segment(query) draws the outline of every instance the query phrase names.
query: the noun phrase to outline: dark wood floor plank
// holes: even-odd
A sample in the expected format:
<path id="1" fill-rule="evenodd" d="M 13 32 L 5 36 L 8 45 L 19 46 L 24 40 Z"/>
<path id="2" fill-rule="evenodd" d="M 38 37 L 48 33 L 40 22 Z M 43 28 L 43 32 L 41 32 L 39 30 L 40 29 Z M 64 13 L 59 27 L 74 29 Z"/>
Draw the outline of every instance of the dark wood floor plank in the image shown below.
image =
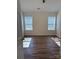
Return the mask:
<path id="1" fill-rule="evenodd" d="M 30 47 L 26 48 L 24 48 L 24 59 L 60 59 L 60 47 L 58 47 L 56 43 L 52 40 L 51 41 L 50 37 L 32 37 L 32 41 L 31 42 Z"/>

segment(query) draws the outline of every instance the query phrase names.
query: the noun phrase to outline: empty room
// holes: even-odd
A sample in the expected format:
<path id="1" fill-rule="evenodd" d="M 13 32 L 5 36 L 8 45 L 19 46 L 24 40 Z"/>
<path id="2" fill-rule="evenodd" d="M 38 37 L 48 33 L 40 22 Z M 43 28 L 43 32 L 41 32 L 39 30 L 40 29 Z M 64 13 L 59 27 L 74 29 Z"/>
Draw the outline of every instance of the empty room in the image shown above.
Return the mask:
<path id="1" fill-rule="evenodd" d="M 61 59 L 61 43 L 60 45 L 61 39 L 61 0 L 17 0 L 17 59 Z"/>

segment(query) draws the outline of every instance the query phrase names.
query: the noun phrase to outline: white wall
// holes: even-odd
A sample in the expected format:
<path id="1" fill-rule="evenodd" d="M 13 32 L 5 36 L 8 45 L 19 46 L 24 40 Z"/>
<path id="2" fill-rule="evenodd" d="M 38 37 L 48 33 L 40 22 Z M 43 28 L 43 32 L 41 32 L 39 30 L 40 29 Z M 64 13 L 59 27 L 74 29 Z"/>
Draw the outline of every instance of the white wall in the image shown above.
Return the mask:
<path id="1" fill-rule="evenodd" d="M 23 18 L 23 12 L 21 10 L 20 4 L 19 0 L 17 0 L 17 38 L 20 39 L 24 36 L 24 31 Z"/>
<path id="2" fill-rule="evenodd" d="M 61 11 L 59 11 L 57 15 L 57 35 L 60 39 L 61 37 Z"/>
<path id="3" fill-rule="evenodd" d="M 22 37 L 24 37 L 24 25 L 23 16 L 23 12 L 21 12 L 21 25 L 22 29 L 21 27 L 22 31 Z"/>
<path id="4" fill-rule="evenodd" d="M 25 35 L 55 35 L 56 33 L 55 29 L 54 31 L 48 31 L 48 16 L 56 16 L 56 13 L 46 12 L 27 12 L 23 14 L 25 15 L 23 16 L 33 16 L 33 31 L 25 31 Z"/>
<path id="5" fill-rule="evenodd" d="M 21 17 L 20 12 L 17 12 L 17 38 L 23 37 L 22 36 L 22 30 L 21 21 Z"/>
<path id="6" fill-rule="evenodd" d="M 23 37 L 22 36 L 22 29 L 21 16 L 21 11 L 20 4 L 19 0 L 17 0 L 17 38 Z"/>
<path id="7" fill-rule="evenodd" d="M 19 40 L 17 42 L 17 59 L 24 59 L 24 55 L 23 48 L 23 41 Z"/>
<path id="8" fill-rule="evenodd" d="M 20 0 L 17 0 L 17 21 L 16 19 L 17 23 L 17 59 L 24 59 L 23 46 L 22 48 L 23 43 L 22 45 L 22 40 L 21 40 L 23 36 L 23 35 L 22 31 L 23 33 L 22 25 L 22 21 L 21 23 L 22 19 L 22 15 L 20 6 L 19 1 Z"/>

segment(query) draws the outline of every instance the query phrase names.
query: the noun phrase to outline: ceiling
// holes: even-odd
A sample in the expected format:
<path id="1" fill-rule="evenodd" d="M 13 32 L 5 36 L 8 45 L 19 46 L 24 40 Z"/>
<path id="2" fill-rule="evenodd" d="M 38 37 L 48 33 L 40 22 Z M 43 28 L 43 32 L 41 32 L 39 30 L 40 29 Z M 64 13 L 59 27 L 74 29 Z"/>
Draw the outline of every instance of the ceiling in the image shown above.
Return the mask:
<path id="1" fill-rule="evenodd" d="M 20 0 L 21 10 L 24 12 L 35 12 L 39 11 L 44 12 L 58 12 L 61 8 L 61 0 L 44 0 L 47 2 L 43 3 L 42 0 Z"/>

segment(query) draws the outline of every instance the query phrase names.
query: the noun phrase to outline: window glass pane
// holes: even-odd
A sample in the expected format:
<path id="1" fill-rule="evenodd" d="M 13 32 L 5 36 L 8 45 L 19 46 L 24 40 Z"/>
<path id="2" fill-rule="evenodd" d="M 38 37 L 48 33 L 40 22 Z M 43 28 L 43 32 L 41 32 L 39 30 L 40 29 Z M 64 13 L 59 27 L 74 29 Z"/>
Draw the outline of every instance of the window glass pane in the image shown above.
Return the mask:
<path id="1" fill-rule="evenodd" d="M 48 30 L 55 30 L 55 17 L 53 16 L 49 16 L 48 19 Z"/>
<path id="2" fill-rule="evenodd" d="M 25 30 L 32 30 L 32 16 L 26 16 L 25 19 Z"/>
<path id="3" fill-rule="evenodd" d="M 53 26 L 49 26 L 48 29 L 49 30 L 55 30 L 55 26 L 51 27 Z"/>
<path id="4" fill-rule="evenodd" d="M 26 17 L 25 18 L 25 24 L 32 24 L 32 17 L 30 16 Z"/>
<path id="5" fill-rule="evenodd" d="M 32 25 L 26 25 L 25 28 L 27 30 L 32 30 Z"/>
<path id="6" fill-rule="evenodd" d="M 48 17 L 48 24 L 55 24 L 55 17 Z"/>
<path id="7" fill-rule="evenodd" d="M 32 25 L 26 25 L 26 28 L 32 28 Z"/>
<path id="8" fill-rule="evenodd" d="M 54 26 L 52 25 L 48 25 L 49 28 L 52 28 Z"/>

